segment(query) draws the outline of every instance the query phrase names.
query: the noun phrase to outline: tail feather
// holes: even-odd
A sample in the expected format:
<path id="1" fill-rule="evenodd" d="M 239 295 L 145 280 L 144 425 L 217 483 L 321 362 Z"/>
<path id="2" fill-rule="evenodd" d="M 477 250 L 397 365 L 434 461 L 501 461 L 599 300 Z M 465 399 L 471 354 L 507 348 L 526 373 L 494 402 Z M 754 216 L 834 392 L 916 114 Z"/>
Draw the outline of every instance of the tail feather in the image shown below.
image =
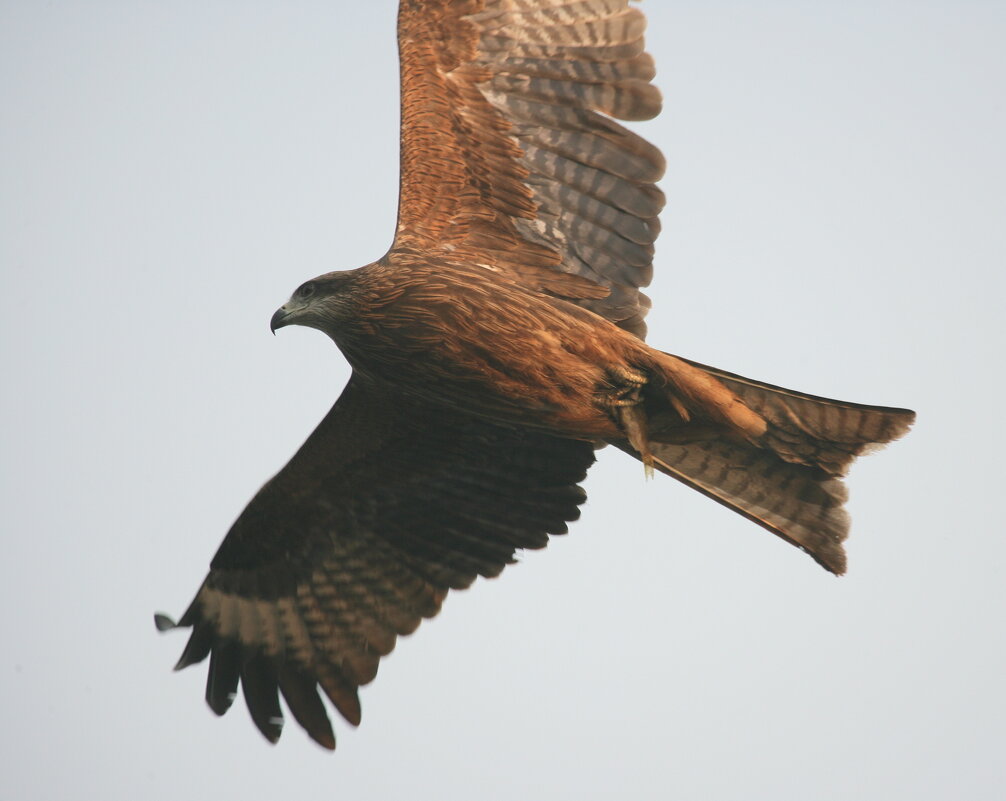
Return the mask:
<path id="1" fill-rule="evenodd" d="M 843 506 L 848 492 L 841 480 L 827 475 L 821 470 L 784 461 L 771 452 L 759 449 L 749 444 L 720 439 L 683 444 L 650 443 L 656 469 L 690 486 L 804 550 L 826 569 L 840 575 L 846 571 L 846 558 L 842 544 L 848 535 L 850 519 Z M 637 453 L 626 443 L 614 443 L 633 456 Z"/>
<path id="2" fill-rule="evenodd" d="M 818 466 L 832 475 L 844 475 L 856 457 L 877 449 L 907 433 L 915 419 L 915 413 L 907 409 L 858 404 L 806 394 L 750 379 L 691 361 L 683 360 L 713 376 L 738 396 L 748 408 L 762 416 L 769 424 L 763 442 L 785 460 L 807 465 Z"/>
<path id="3" fill-rule="evenodd" d="M 911 410 L 850 403 L 814 396 L 759 382 L 693 362 L 688 363 L 713 377 L 767 423 L 760 437 L 740 436 L 735 428 L 717 423 L 715 416 L 686 423 L 669 402 L 663 405 L 648 398 L 647 407 L 652 435 L 648 443 L 654 466 L 760 525 L 809 553 L 822 566 L 835 574 L 845 573 L 846 559 L 842 543 L 848 535 L 850 521 L 844 506 L 848 492 L 840 479 L 855 458 L 907 433 L 916 415 Z M 626 441 L 612 443 L 639 459 L 639 451 Z"/>

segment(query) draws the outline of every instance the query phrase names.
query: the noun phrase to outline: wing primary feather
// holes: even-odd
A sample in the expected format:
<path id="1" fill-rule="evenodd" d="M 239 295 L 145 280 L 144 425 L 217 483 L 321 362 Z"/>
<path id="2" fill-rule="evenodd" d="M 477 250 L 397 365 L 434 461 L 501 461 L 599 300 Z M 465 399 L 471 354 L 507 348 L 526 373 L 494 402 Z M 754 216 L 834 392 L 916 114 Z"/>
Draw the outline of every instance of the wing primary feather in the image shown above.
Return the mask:
<path id="1" fill-rule="evenodd" d="M 336 742 L 330 720 L 318 693 L 317 682 L 293 666 L 288 663 L 283 665 L 278 674 L 279 687 L 285 701 L 295 719 L 319 745 L 329 750 L 335 750 Z"/>
<path id="2" fill-rule="evenodd" d="M 215 714 L 221 716 L 229 709 L 237 694 L 240 675 L 240 650 L 237 644 L 228 638 L 214 645 L 210 657 L 210 663 L 207 676 L 206 701 Z"/>
<path id="3" fill-rule="evenodd" d="M 195 625 L 183 652 L 174 668 L 176 671 L 203 661 L 210 653 L 216 636 L 211 626 L 203 621 Z"/>
<path id="4" fill-rule="evenodd" d="M 156 612 L 154 615 L 155 626 L 159 632 L 165 632 L 178 627 L 178 624 L 171 617 L 164 613 Z"/>
<path id="5" fill-rule="evenodd" d="M 335 665 L 326 663 L 315 666 L 319 684 L 329 699 L 344 718 L 354 726 L 359 726 L 362 716 L 362 711 L 356 686 L 347 680 L 342 673 Z"/>
<path id="6" fill-rule="evenodd" d="M 284 720 L 279 701 L 277 680 L 275 667 L 270 659 L 260 652 L 255 653 L 243 660 L 240 673 L 242 690 L 249 712 L 256 726 L 269 742 L 276 743 L 281 735 Z"/>

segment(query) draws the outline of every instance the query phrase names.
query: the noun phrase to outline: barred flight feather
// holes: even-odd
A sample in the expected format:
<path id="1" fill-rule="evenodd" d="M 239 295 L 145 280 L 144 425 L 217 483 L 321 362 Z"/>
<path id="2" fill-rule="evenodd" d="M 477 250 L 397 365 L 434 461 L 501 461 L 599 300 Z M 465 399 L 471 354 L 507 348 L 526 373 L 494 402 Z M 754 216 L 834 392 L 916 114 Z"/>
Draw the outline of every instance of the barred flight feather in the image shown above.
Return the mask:
<path id="1" fill-rule="evenodd" d="M 444 248 L 459 256 L 475 252 L 522 280 L 522 260 L 592 280 L 611 291 L 610 296 L 593 298 L 571 287 L 566 296 L 642 336 L 647 305 L 638 291 L 651 277 L 652 244 L 660 228 L 653 222 L 664 200 L 654 184 L 663 174 L 664 162 L 658 150 L 610 119 L 648 119 L 660 111 L 660 94 L 650 82 L 655 74 L 652 58 L 643 51 L 644 16 L 624 0 L 561 2 L 485 2 L 460 5 L 437 0 L 420 4 L 402 3 L 399 19 L 403 92 L 402 185 L 396 247 Z M 563 294 L 558 277 L 551 291 Z M 450 154 L 464 154 L 460 163 Z"/>

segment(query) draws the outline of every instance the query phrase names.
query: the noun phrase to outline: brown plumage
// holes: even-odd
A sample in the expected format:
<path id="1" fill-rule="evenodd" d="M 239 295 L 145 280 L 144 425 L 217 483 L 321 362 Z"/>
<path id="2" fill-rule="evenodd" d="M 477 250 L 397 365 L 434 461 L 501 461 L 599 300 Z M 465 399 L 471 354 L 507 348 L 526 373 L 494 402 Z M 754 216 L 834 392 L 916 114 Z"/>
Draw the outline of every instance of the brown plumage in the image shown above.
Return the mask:
<path id="1" fill-rule="evenodd" d="M 654 184 L 664 169 L 659 151 L 611 119 L 646 119 L 660 111 L 651 58 L 643 51 L 643 15 L 621 0 L 402 0 L 399 17 L 402 82 L 402 172 L 396 243 L 383 259 L 356 270 L 330 273 L 303 284 L 273 318 L 273 327 L 308 325 L 329 334 L 350 361 L 354 374 L 335 406 L 286 467 L 256 494 L 225 538 L 202 587 L 178 624 L 159 614 L 159 628 L 193 628 L 178 668 L 210 658 L 206 699 L 215 713 L 225 712 L 241 686 L 255 725 L 273 742 L 281 731 L 280 693 L 297 721 L 325 748 L 336 743 L 319 689 L 349 722 L 359 724 L 358 687 L 374 679 L 380 658 L 425 617 L 436 615 L 448 591 L 500 573 L 517 549 L 542 547 L 577 517 L 585 495 L 580 487 L 598 444 L 608 442 L 713 498 L 803 549 L 828 570 L 843 573 L 848 522 L 841 476 L 858 454 L 907 432 L 913 412 L 823 399 L 757 382 L 657 351 L 644 343 L 645 296 L 663 197 Z"/>

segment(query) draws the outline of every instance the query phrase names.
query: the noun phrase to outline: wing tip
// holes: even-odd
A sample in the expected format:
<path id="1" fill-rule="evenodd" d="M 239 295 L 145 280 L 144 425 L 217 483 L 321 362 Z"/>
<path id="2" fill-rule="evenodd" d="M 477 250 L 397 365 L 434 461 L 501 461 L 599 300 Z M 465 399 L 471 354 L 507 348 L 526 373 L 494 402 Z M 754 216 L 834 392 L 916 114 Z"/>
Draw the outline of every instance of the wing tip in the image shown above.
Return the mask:
<path id="1" fill-rule="evenodd" d="M 335 751 L 336 747 L 336 740 L 334 735 L 331 731 L 325 732 L 309 732 L 308 733 L 312 740 L 325 749 L 329 751 Z"/>
<path id="2" fill-rule="evenodd" d="M 162 633 L 163 633 L 179 627 L 175 620 L 166 614 L 161 612 L 154 612 L 154 623 L 157 630 Z"/>
<path id="3" fill-rule="evenodd" d="M 272 745 L 277 745 L 281 736 L 285 720 L 282 715 L 276 716 L 271 716 L 263 720 L 259 720 L 253 715 L 253 723 L 266 740 Z"/>

